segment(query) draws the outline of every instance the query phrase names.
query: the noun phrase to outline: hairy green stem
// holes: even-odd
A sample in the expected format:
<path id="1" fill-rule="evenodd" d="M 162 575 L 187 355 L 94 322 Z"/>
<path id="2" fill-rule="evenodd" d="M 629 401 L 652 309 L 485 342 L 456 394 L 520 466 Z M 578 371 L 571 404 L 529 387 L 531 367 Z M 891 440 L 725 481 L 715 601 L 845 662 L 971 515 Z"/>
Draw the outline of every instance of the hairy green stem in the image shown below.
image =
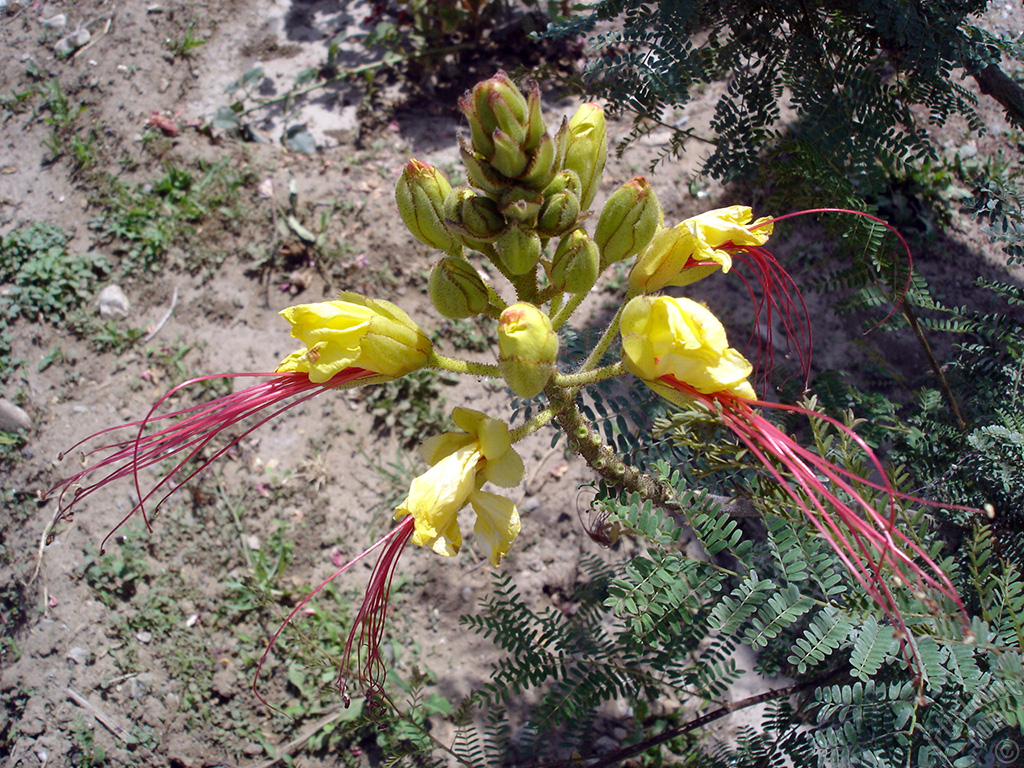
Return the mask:
<path id="1" fill-rule="evenodd" d="M 575 401 L 577 389 L 550 384 L 544 389 L 554 412 L 554 419 L 566 434 L 570 448 L 577 453 L 610 485 L 625 491 L 635 493 L 667 512 L 681 525 L 689 525 L 684 509 L 678 501 L 672 488 L 622 461 L 616 451 L 604 441 L 580 411 Z M 723 513 L 736 518 L 756 518 L 762 515 L 751 502 L 713 495 L 708 497 L 720 505 Z"/>
<path id="2" fill-rule="evenodd" d="M 501 372 L 497 365 L 479 363 L 452 358 L 432 352 L 427 364 L 432 368 L 446 370 L 462 374 L 482 376 L 492 378 L 501 378 Z"/>
<path id="3" fill-rule="evenodd" d="M 555 410 L 549 407 L 545 409 L 524 424 L 510 431 L 510 438 L 513 443 L 517 442 L 536 431 L 550 422 L 555 417 Z"/>
<path id="4" fill-rule="evenodd" d="M 619 362 L 611 365 L 589 371 L 572 374 L 555 374 L 553 381 L 554 385 L 575 389 L 622 375 L 627 372 L 623 363 Z"/>
<path id="5" fill-rule="evenodd" d="M 583 373 L 593 369 L 599 364 L 619 330 L 619 324 L 624 305 L 624 303 L 619 307 L 604 333 L 577 372 Z"/>
<path id="6" fill-rule="evenodd" d="M 552 326 L 556 331 L 564 325 L 586 297 L 587 293 L 583 292 L 575 294 L 567 301 L 565 305 L 557 314 L 552 317 Z"/>

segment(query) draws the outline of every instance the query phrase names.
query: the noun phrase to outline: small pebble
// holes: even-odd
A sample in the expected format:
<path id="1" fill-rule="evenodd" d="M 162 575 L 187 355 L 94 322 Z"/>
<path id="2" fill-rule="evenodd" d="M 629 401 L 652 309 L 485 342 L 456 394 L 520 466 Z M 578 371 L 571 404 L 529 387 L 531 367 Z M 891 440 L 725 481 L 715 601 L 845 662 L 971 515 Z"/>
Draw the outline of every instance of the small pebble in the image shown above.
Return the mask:
<path id="1" fill-rule="evenodd" d="M 115 284 L 111 284 L 102 289 L 97 299 L 98 310 L 101 317 L 108 318 L 123 318 L 128 316 L 130 308 L 130 303 L 128 298 L 121 287 Z"/>
<path id="2" fill-rule="evenodd" d="M 0 431 L 11 432 L 15 432 L 21 430 L 28 430 L 31 426 L 31 420 L 27 412 L 12 402 L 6 399 L 0 398 Z"/>
<path id="3" fill-rule="evenodd" d="M 86 665 L 92 662 L 92 655 L 89 650 L 80 646 L 73 646 L 68 651 L 66 657 L 69 661 L 79 665 Z"/>
<path id="4" fill-rule="evenodd" d="M 147 644 L 152 641 L 152 633 L 148 631 L 140 631 L 136 636 L 136 638 L 140 643 Z"/>

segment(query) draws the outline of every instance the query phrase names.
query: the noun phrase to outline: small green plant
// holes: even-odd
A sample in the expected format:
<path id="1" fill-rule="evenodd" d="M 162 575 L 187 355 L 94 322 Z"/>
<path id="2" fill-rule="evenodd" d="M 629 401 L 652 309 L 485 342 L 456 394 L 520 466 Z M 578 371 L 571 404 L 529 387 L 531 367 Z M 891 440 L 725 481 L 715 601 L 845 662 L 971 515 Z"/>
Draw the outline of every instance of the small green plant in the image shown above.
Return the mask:
<path id="1" fill-rule="evenodd" d="M 174 57 L 188 59 L 195 56 L 194 50 L 207 42 L 198 36 L 195 28 L 199 17 L 195 17 L 189 24 L 182 35 L 180 39 L 173 39 L 167 38 L 166 43 L 167 47 Z"/>
<path id="2" fill-rule="evenodd" d="M 71 726 L 71 732 L 72 746 L 70 756 L 73 765 L 77 768 L 101 768 L 107 764 L 105 749 L 95 742 L 93 726 L 86 722 L 82 716 L 76 715 Z"/>
<path id="3" fill-rule="evenodd" d="M 148 184 L 130 185 L 112 179 L 103 200 L 103 211 L 89 226 L 114 241 L 115 251 L 124 258 L 120 266 L 126 272 L 157 272 L 166 266 L 172 243 L 187 243 L 183 259 L 173 265 L 195 270 L 208 269 L 219 263 L 222 257 L 210 254 L 194 241 L 195 228 L 214 215 L 221 221 L 232 222 L 236 217 L 235 206 L 238 199 L 238 189 L 247 181 L 248 175 L 231 167 L 232 157 L 226 157 L 214 164 L 201 163 L 194 169 L 168 164 L 161 175 Z"/>
<path id="4" fill-rule="evenodd" d="M 83 255 L 69 252 L 66 246 L 71 237 L 57 226 L 41 222 L 36 222 L 12 233 L 0 241 L 0 282 L 12 284 L 14 289 L 0 298 L 0 314 L 9 319 L 19 315 L 32 318 L 40 317 L 53 321 L 61 321 L 91 298 L 91 293 L 99 277 L 108 272 L 109 266 L 102 257 Z"/>
<path id="5" fill-rule="evenodd" d="M 43 103 L 41 107 L 50 114 L 43 121 L 52 127 L 52 133 L 42 142 L 50 155 L 50 162 L 56 161 L 68 151 L 76 135 L 75 124 L 78 118 L 86 108 L 85 104 L 72 105 L 56 77 L 44 84 L 42 91 Z"/>
<path id="6" fill-rule="evenodd" d="M 19 318 L 58 323 L 65 321 L 89 302 L 100 277 L 110 270 L 106 260 L 99 256 L 89 256 L 70 252 L 66 246 L 71 237 L 57 226 L 42 222 L 35 222 L 0 238 L 0 283 L 10 287 L 0 298 L 0 378 L 8 378 L 17 366 L 11 356 L 10 328 Z"/>
<path id="7" fill-rule="evenodd" d="M 430 370 L 420 370 L 403 377 L 366 390 L 364 401 L 368 410 L 374 417 L 374 428 L 385 434 L 396 434 L 406 446 L 418 444 L 424 437 L 441 431 L 446 422 L 443 386 L 454 384 L 456 380 L 448 374 Z"/>
<path id="8" fill-rule="evenodd" d="M 150 568 L 143 549 L 146 538 L 146 532 L 137 528 L 127 532 L 115 542 L 117 546 L 103 552 L 93 549 L 88 550 L 83 565 L 84 579 L 96 594 L 97 598 L 107 606 L 113 607 L 124 601 L 129 600 L 135 593 L 139 584 L 150 574 Z"/>

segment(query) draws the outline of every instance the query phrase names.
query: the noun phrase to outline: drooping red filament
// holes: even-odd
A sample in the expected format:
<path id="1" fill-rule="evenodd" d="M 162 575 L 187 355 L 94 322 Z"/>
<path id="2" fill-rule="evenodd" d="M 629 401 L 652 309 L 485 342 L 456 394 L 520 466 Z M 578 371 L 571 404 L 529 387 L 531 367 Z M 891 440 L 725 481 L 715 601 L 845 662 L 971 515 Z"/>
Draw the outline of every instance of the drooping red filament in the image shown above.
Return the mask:
<path id="1" fill-rule="evenodd" d="M 380 650 L 390 593 L 391 582 L 400 556 L 415 530 L 415 519 L 408 515 L 391 531 L 336 571 L 307 594 L 292 610 L 273 634 L 257 664 L 252 687 L 253 692 L 263 704 L 273 709 L 260 692 L 258 686 L 263 667 L 283 631 L 300 611 L 325 587 L 377 549 L 384 547 L 372 572 L 363 601 L 353 623 L 343 654 L 339 672 L 338 685 L 346 707 L 351 703 L 346 688 L 350 676 L 349 670 L 353 649 L 356 653 L 357 679 L 366 686 L 364 693 L 371 709 L 384 692 L 383 685 L 387 671 Z"/>
<path id="2" fill-rule="evenodd" d="M 380 651 L 390 594 L 391 584 L 397 563 L 415 530 L 415 518 L 410 515 L 403 518 L 399 524 L 388 536 L 388 541 L 372 571 L 363 601 L 356 616 L 345 647 L 337 684 L 347 707 L 349 700 L 347 689 L 350 676 L 349 666 L 354 650 L 356 659 L 356 678 L 364 687 L 365 699 L 370 710 L 379 703 L 384 693 L 383 684 L 388 671 Z"/>
<path id="3" fill-rule="evenodd" d="M 341 372 L 327 382 L 315 384 L 303 373 L 222 374 L 194 378 L 171 389 L 157 401 L 143 419 L 102 430 L 79 441 L 69 451 L 99 436 L 120 430 L 137 431 L 134 437 L 92 449 L 84 455 L 104 454 L 86 468 L 55 485 L 49 492 L 60 491 L 58 499 L 58 519 L 69 520 L 77 504 L 96 491 L 114 481 L 127 477 L 133 478 L 138 501 L 121 521 L 104 538 L 101 549 L 113 534 L 137 512 L 141 514 L 146 525 L 150 527 L 149 514 L 156 511 L 167 498 L 258 427 L 321 392 L 374 375 L 371 371 L 352 367 Z M 267 378 L 264 382 L 216 399 L 160 416 L 153 416 L 162 404 L 182 389 L 201 382 L 216 379 L 245 377 Z M 232 437 L 209 457 L 197 459 L 203 449 L 222 432 L 268 409 L 268 413 Z M 143 494 L 139 471 L 173 457 L 178 461 L 154 486 Z M 198 464 L 181 479 L 176 477 L 193 458 Z M 147 505 L 157 493 L 162 494 L 147 514 Z M 101 475 L 98 479 L 82 484 L 94 472 Z M 149 425 L 162 427 L 153 433 L 145 434 Z"/>
<path id="4" fill-rule="evenodd" d="M 832 418 L 800 407 L 740 398 L 729 392 L 703 393 L 667 374 L 660 381 L 710 408 L 758 460 L 803 513 L 810 523 L 835 551 L 850 573 L 891 620 L 912 664 L 917 665 L 917 652 L 896 601 L 883 577 L 883 570 L 893 573 L 934 611 L 938 604 L 927 595 L 930 589 L 950 599 L 960 612 L 965 629 L 969 626 L 969 619 L 959 594 L 948 577 L 921 547 L 896 526 L 898 500 L 935 507 L 976 511 L 972 508 L 924 499 L 895 491 L 880 461 L 868 445 L 854 431 Z M 862 450 L 883 480 L 874 482 L 840 467 L 804 447 L 758 413 L 753 406 L 789 411 L 824 420 L 838 429 Z M 887 497 L 888 516 L 881 515 L 857 489 L 857 485 L 883 492 Z M 840 492 L 849 498 L 849 502 L 840 497 Z"/>
<path id="5" fill-rule="evenodd" d="M 774 363 L 774 319 L 778 318 L 782 325 L 789 347 L 797 356 L 799 373 L 806 387 L 810 370 L 812 343 L 810 316 L 798 285 L 776 258 L 764 246 L 738 245 L 728 242 L 718 247 L 729 253 L 741 268 L 753 269 L 755 281 L 761 286 L 759 297 L 745 275 L 737 268 L 737 273 L 744 282 L 754 307 L 755 321 L 752 334 L 756 334 L 763 316 L 765 330 L 764 353 L 759 339 L 754 360 L 755 370 L 761 370 L 763 388 L 767 388 Z M 892 226 L 878 217 L 861 211 L 839 208 L 815 208 L 784 214 L 750 226 L 750 231 L 794 217 L 822 213 L 846 213 L 866 218 L 883 226 L 897 237 L 907 257 L 906 280 L 892 301 L 892 309 L 874 328 L 889 320 L 909 288 L 913 261 L 911 250 L 902 235 Z M 717 262 L 702 262 L 691 259 L 686 268 L 714 266 Z"/>

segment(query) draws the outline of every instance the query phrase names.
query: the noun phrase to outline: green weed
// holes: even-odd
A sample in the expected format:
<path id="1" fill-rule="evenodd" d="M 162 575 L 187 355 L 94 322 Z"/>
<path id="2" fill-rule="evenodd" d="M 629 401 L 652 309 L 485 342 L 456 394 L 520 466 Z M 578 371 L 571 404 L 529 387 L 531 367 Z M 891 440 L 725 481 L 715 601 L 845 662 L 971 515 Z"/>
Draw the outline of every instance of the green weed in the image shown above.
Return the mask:
<path id="1" fill-rule="evenodd" d="M 406 446 L 417 444 L 430 435 L 442 431 L 447 419 L 443 386 L 455 383 L 454 377 L 431 370 L 419 370 L 398 379 L 366 389 L 364 399 L 368 410 L 374 417 L 374 429 L 380 430 L 382 434 L 396 434 Z"/>
<path id="2" fill-rule="evenodd" d="M 36 222 L 12 233 L 0 241 L 0 282 L 14 286 L 0 298 L 0 315 L 10 320 L 19 315 L 32 318 L 42 317 L 54 321 L 64 320 L 73 311 L 89 301 L 97 280 L 109 270 L 107 262 L 100 256 L 87 256 L 69 252 L 67 246 L 70 237 L 57 226 L 41 222 Z"/>
<path id="3" fill-rule="evenodd" d="M 206 41 L 199 37 L 196 33 L 195 28 L 198 18 L 198 16 L 191 21 L 180 39 L 174 40 L 168 38 L 166 41 L 167 48 L 175 58 L 191 58 L 195 56 L 194 50 L 205 44 Z"/>
<path id="4" fill-rule="evenodd" d="M 106 753 L 102 745 L 95 743 L 93 726 L 87 723 L 82 716 L 76 714 L 71 725 L 71 749 L 69 758 L 72 764 L 78 768 L 100 768 L 107 765 Z"/>
<path id="5" fill-rule="evenodd" d="M 231 167 L 232 158 L 227 157 L 214 164 L 199 164 L 197 173 L 181 166 L 167 165 L 162 175 L 149 184 L 130 185 L 111 179 L 109 191 L 102 200 L 104 211 L 89 226 L 115 241 L 115 248 L 124 260 L 120 267 L 126 272 L 159 272 L 166 266 L 171 245 L 194 241 L 195 229 L 213 215 L 228 221 L 238 218 L 233 207 L 237 202 L 238 190 L 247 180 L 246 174 Z M 222 256 L 214 257 L 192 245 L 181 262 L 171 264 L 194 270 L 207 269 L 220 263 Z"/>
<path id="6" fill-rule="evenodd" d="M 143 542 L 148 536 L 146 531 L 139 529 L 131 529 L 118 539 L 116 546 L 103 553 L 91 548 L 87 550 L 84 562 L 84 579 L 93 590 L 100 601 L 109 607 L 115 607 L 134 596 L 139 585 L 150 573 L 150 568 L 143 549 Z"/>

